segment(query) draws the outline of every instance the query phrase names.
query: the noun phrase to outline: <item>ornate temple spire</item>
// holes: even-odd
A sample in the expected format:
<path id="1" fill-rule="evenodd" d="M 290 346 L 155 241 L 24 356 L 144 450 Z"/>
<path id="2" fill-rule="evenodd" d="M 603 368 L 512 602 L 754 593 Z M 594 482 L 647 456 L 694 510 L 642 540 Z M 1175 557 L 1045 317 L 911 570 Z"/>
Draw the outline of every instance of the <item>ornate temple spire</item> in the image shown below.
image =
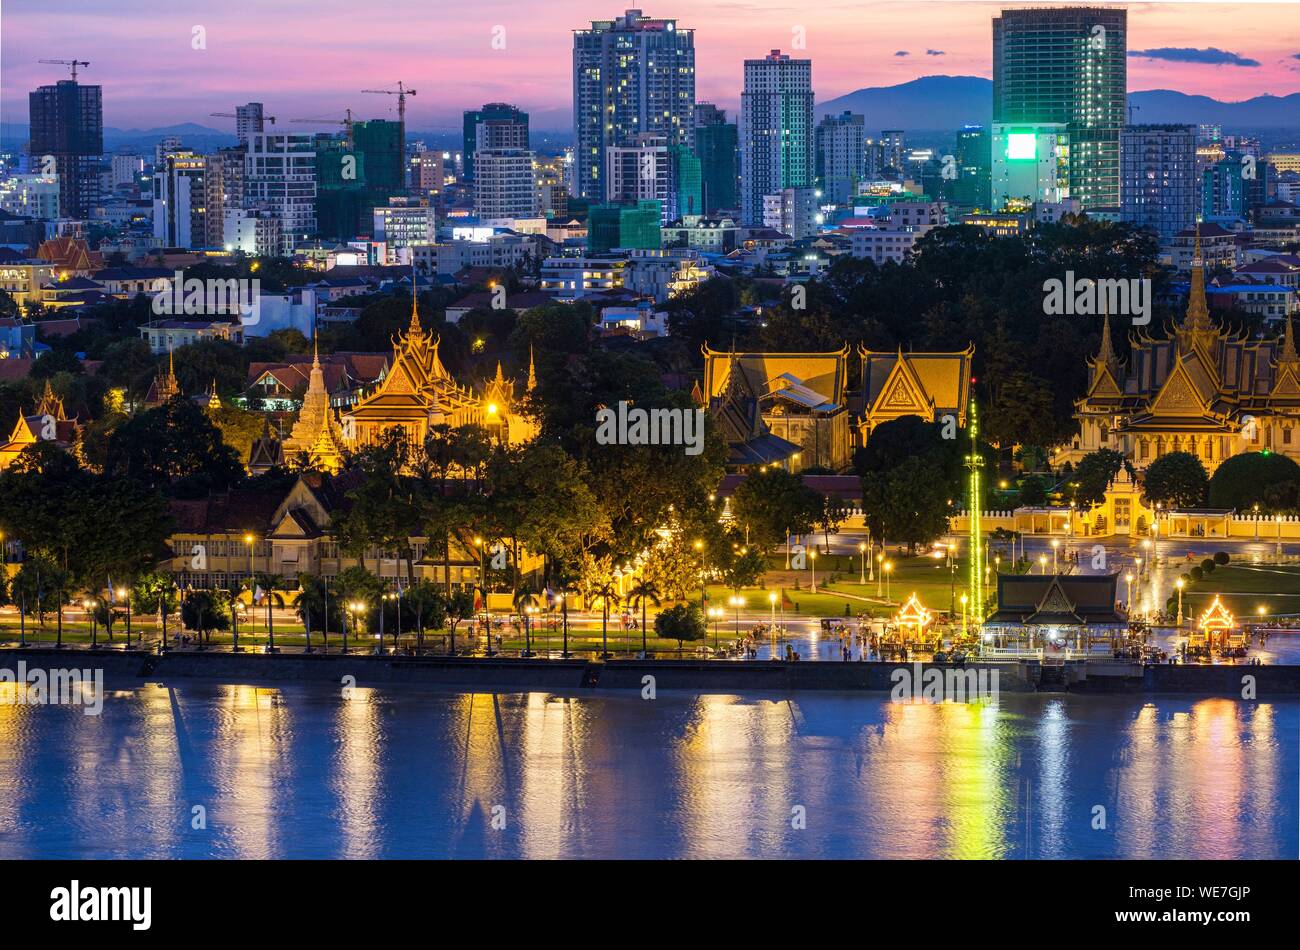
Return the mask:
<path id="1" fill-rule="evenodd" d="M 55 393 L 48 378 L 44 389 L 35 409 L 35 414 L 40 416 L 47 415 L 53 416 L 57 421 L 65 421 L 66 417 L 64 412 L 63 401 Z"/>
<path id="2" fill-rule="evenodd" d="M 1103 332 L 1099 352 L 1094 362 L 1098 365 L 1113 366 L 1117 361 L 1113 348 L 1108 314 L 1103 311 Z"/>
<path id="3" fill-rule="evenodd" d="M 414 263 L 412 261 L 412 285 L 411 289 L 412 293 L 412 311 L 410 324 L 408 330 L 408 336 L 415 338 L 421 338 L 425 335 L 419 319 L 418 310 L 418 295 L 417 278 Z"/>
<path id="4" fill-rule="evenodd" d="M 1191 269 L 1191 285 L 1188 308 L 1183 324 L 1184 329 L 1205 331 L 1213 329 L 1209 314 L 1205 290 L 1204 261 L 1202 255 L 1200 232 L 1200 223 L 1196 224 L 1194 252 Z"/>
<path id="5" fill-rule="evenodd" d="M 1292 316 L 1288 314 L 1285 321 L 1282 345 L 1282 350 L 1279 360 L 1285 362 L 1300 362 L 1300 354 L 1297 353 L 1294 336 Z"/>
<path id="6" fill-rule="evenodd" d="M 530 341 L 530 357 L 527 386 L 529 392 L 535 390 L 537 382 L 535 367 L 534 350 L 533 345 Z"/>

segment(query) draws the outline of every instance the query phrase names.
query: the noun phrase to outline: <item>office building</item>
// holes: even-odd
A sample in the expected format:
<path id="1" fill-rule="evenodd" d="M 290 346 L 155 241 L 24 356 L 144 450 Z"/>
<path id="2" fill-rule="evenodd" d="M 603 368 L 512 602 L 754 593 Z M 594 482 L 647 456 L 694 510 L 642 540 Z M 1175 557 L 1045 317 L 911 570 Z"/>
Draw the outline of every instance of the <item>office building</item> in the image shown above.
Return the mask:
<path id="1" fill-rule="evenodd" d="M 992 150 L 989 130 L 977 125 L 966 125 L 957 134 L 953 168 L 956 178 L 945 182 L 944 194 L 953 206 L 963 212 L 986 211 L 991 207 Z"/>
<path id="2" fill-rule="evenodd" d="M 292 133 L 252 134 L 245 159 L 244 204 L 246 208 L 265 209 L 279 220 L 281 232 L 281 253 L 289 255 L 296 241 L 304 240 L 316 231 L 316 207 L 317 187 L 316 164 L 316 141 L 313 135 Z"/>
<path id="3" fill-rule="evenodd" d="M 1124 127 L 1121 140 L 1121 220 L 1151 229 L 1157 233 L 1162 243 L 1168 243 L 1179 232 L 1194 225 L 1197 212 L 1199 184 L 1196 173 L 1197 128 L 1192 125 L 1133 125 Z"/>
<path id="4" fill-rule="evenodd" d="M 153 179 L 153 237 L 164 247 L 190 248 L 206 246 L 208 236 L 206 228 L 207 164 L 205 157 L 191 152 L 174 152 L 168 154 L 160 165 L 155 167 Z"/>
<path id="5" fill-rule="evenodd" d="M 762 224 L 765 196 L 791 188 L 811 188 L 815 172 L 811 59 L 795 59 L 774 49 L 765 58 L 745 60 L 739 136 L 741 144 L 741 223 L 752 226 Z"/>
<path id="6" fill-rule="evenodd" d="M 693 30 L 679 29 L 675 20 L 643 16 L 641 11 L 633 8 L 614 20 L 592 21 L 589 28 L 574 31 L 573 58 L 573 99 L 575 146 L 575 196 L 600 201 L 605 194 L 605 150 L 612 146 L 626 146 L 637 134 L 661 134 L 669 145 L 694 147 L 695 57 Z"/>
<path id="7" fill-rule="evenodd" d="M 998 211 L 1014 208 L 1026 209 L 1037 201 L 1058 202 L 1071 196 L 1070 161 L 1071 147 L 1067 127 L 1063 124 L 1007 124 L 994 122 L 992 135 L 991 210 Z"/>
<path id="8" fill-rule="evenodd" d="M 708 215 L 720 209 L 735 209 L 737 205 L 738 159 L 738 144 L 737 125 L 726 121 L 726 111 L 708 103 L 698 103 L 695 112 L 695 153 L 700 162 L 702 208 Z"/>
<path id="9" fill-rule="evenodd" d="M 882 166 L 881 171 L 891 168 L 900 173 L 904 171 L 905 159 L 907 152 L 903 130 L 882 130 L 879 143 L 880 159 Z"/>
<path id="10" fill-rule="evenodd" d="M 809 187 L 784 189 L 776 193 L 764 196 L 762 225 L 797 240 L 810 236 L 816 232 L 819 222 L 818 205 L 815 190 Z"/>
<path id="11" fill-rule="evenodd" d="M 44 220 L 53 220 L 59 217 L 59 178 L 55 175 L 28 174 L 24 175 L 12 175 L 0 180 L 0 209 L 14 215 Z"/>
<path id="12" fill-rule="evenodd" d="M 82 84 L 70 79 L 43 86 L 29 94 L 30 148 L 34 171 L 42 175 L 55 174 L 59 181 L 59 217 L 87 220 L 99 202 L 100 190 L 99 164 L 103 149 L 102 92 L 101 86 Z"/>
<path id="13" fill-rule="evenodd" d="M 1117 209 L 1120 204 L 1120 133 L 1126 121 L 1126 11 L 1119 7 L 1069 7 L 1004 10 L 993 22 L 993 124 L 1064 124 L 1069 143 L 1069 193 L 1080 199 L 1085 210 L 1097 208 Z M 999 161 L 996 141 L 993 162 Z"/>
<path id="14" fill-rule="evenodd" d="M 661 209 L 661 224 L 666 224 L 673 219 L 669 194 L 671 177 L 667 141 L 663 136 L 646 134 L 635 137 L 627 146 L 612 146 L 606 149 L 605 188 L 605 200 L 608 205 L 633 204 L 643 201 L 657 201 Z"/>
<path id="15" fill-rule="evenodd" d="M 864 117 L 845 110 L 842 114 L 824 117 L 816 129 L 817 177 L 825 204 L 848 205 L 857 191 L 858 183 L 866 179 L 866 138 Z"/>
<path id="16" fill-rule="evenodd" d="M 265 121 L 263 104 L 259 102 L 251 102 L 244 105 L 236 107 L 236 134 L 240 144 L 247 146 L 253 135 L 262 134 L 265 130 Z"/>
<path id="17" fill-rule="evenodd" d="M 468 110 L 463 113 L 463 167 L 462 180 L 472 181 L 475 177 L 474 153 L 479 149 L 494 149 L 499 148 L 526 149 L 530 147 L 528 114 L 507 103 L 490 103 L 477 110 Z"/>
<path id="18" fill-rule="evenodd" d="M 534 172 L 534 156 L 532 150 L 513 148 L 498 148 L 476 151 L 475 158 L 474 210 L 479 219 L 531 218 L 537 215 L 537 193 Z"/>

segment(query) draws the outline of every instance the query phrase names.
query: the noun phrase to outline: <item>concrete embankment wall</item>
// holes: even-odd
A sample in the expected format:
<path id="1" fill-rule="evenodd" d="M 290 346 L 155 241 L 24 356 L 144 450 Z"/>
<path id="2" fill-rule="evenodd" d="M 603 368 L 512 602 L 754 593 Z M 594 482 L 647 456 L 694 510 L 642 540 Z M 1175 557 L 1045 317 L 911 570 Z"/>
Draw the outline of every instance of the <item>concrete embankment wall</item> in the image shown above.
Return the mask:
<path id="1" fill-rule="evenodd" d="M 907 669 L 917 690 L 924 686 L 915 671 L 956 671 L 945 664 L 658 660 L 616 660 L 605 663 L 577 659 L 561 660 L 494 658 L 379 656 L 368 654 L 280 654 L 174 651 L 161 655 L 140 651 L 29 648 L 0 650 L 0 668 L 16 674 L 20 660 L 29 669 L 103 669 L 105 680 L 162 682 L 198 678 L 232 683 L 341 682 L 350 675 L 357 687 L 398 683 L 502 691 L 531 690 L 575 691 L 585 689 L 641 690 L 650 674 L 657 689 L 708 692 L 866 691 L 887 693 L 895 686 L 895 670 Z M 1074 692 L 1160 692 L 1242 697 L 1246 676 L 1253 677 L 1255 696 L 1300 695 L 1300 666 L 1229 666 L 1106 664 L 1082 664 L 1069 666 L 1061 688 Z M 1006 692 L 1034 691 L 1043 673 L 1036 662 L 966 665 L 962 674 L 998 671 L 997 689 Z"/>

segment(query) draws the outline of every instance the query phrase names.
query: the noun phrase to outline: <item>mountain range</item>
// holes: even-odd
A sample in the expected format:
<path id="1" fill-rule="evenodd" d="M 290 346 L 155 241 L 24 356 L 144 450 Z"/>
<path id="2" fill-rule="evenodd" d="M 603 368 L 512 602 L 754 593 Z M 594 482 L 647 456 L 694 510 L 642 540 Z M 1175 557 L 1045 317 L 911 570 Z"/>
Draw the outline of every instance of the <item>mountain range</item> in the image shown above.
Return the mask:
<path id="1" fill-rule="evenodd" d="M 966 124 L 990 124 L 992 106 L 992 81 L 983 77 L 935 75 L 892 86 L 863 88 L 816 105 L 817 117 L 846 110 L 866 116 L 868 129 L 955 130 Z M 1231 129 L 1300 128 L 1300 92 L 1283 97 L 1263 95 L 1240 102 L 1226 102 L 1199 95 L 1190 95 L 1172 90 L 1149 90 L 1129 93 L 1132 121 L 1140 123 L 1215 123 Z"/>

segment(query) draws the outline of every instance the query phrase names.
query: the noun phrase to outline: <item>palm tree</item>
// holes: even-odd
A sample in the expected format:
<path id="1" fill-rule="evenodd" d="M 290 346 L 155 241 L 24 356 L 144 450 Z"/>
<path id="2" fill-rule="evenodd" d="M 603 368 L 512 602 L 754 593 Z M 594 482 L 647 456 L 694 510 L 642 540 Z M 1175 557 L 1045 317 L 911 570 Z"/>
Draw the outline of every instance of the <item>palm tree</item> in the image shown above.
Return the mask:
<path id="1" fill-rule="evenodd" d="M 278 600 L 283 607 L 283 598 L 275 592 L 283 585 L 283 580 L 279 575 L 265 572 L 256 572 L 250 580 L 252 587 L 250 591 L 250 602 L 257 589 L 261 589 L 266 600 L 266 610 L 268 634 L 268 652 L 275 653 L 273 618 L 272 610 L 274 601 Z"/>
<path id="2" fill-rule="evenodd" d="M 607 659 L 611 657 L 607 644 L 607 630 L 610 607 L 611 603 L 617 606 L 621 600 L 617 585 L 610 581 L 606 581 L 592 588 L 592 593 L 602 600 L 602 659 Z"/>
<path id="3" fill-rule="evenodd" d="M 643 645 L 642 658 L 646 657 L 648 650 L 646 624 L 647 601 L 652 602 L 656 607 L 660 606 L 660 590 L 657 584 L 653 581 L 642 578 L 632 588 L 629 592 L 629 599 L 635 606 L 639 605 L 641 613 L 641 629 Z"/>
<path id="4" fill-rule="evenodd" d="M 531 649 L 530 624 L 528 613 L 530 608 L 537 607 L 538 599 L 536 592 L 529 587 L 525 586 L 515 590 L 513 596 L 513 603 L 515 611 L 523 618 L 525 637 L 525 650 L 522 656 L 529 657 L 534 655 Z"/>

